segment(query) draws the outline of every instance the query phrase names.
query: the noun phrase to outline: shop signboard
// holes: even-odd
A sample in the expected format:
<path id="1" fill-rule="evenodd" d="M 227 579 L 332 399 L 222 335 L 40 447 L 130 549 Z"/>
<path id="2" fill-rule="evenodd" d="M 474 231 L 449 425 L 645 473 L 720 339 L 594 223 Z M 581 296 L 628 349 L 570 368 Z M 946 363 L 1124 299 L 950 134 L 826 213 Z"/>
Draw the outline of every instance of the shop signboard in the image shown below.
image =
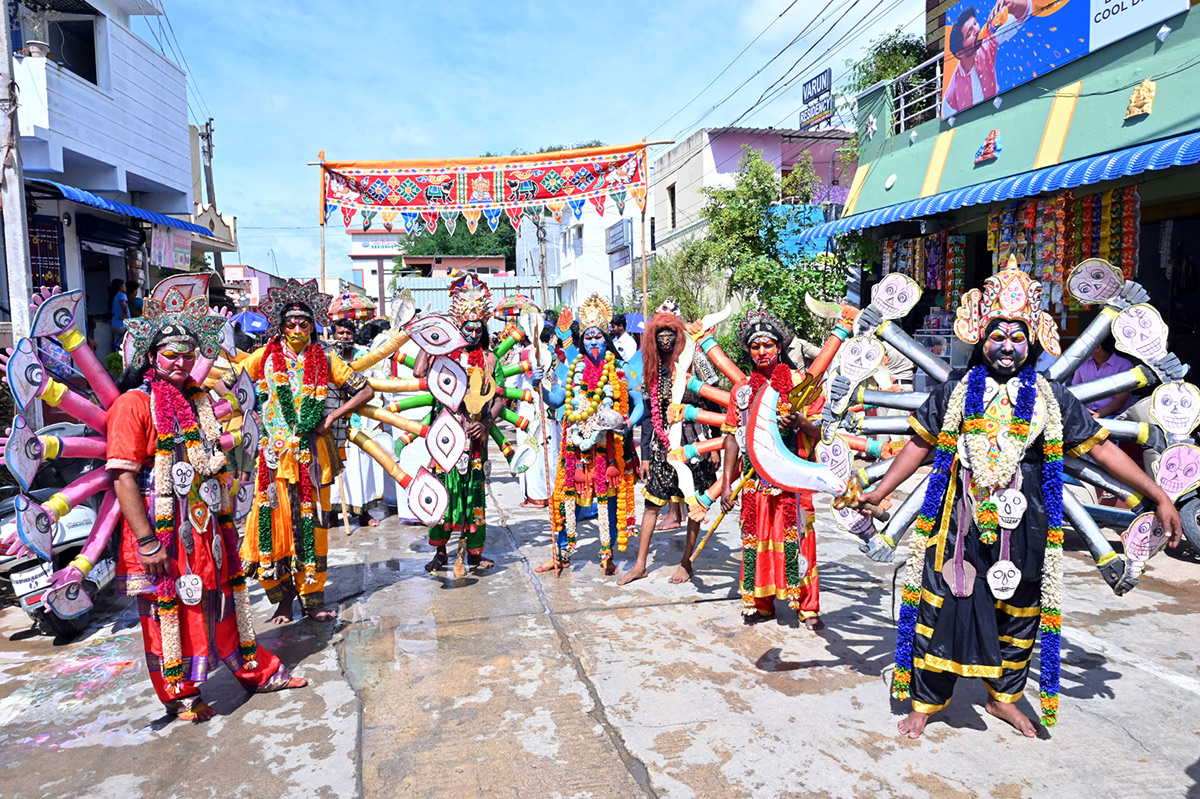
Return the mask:
<path id="1" fill-rule="evenodd" d="M 631 263 L 632 257 L 632 246 L 626 245 L 617 250 L 608 254 L 609 260 L 610 271 L 615 271 Z"/>
<path id="2" fill-rule="evenodd" d="M 610 255 L 624 248 L 628 248 L 632 243 L 632 219 L 622 219 L 605 229 L 606 253 Z"/>
<path id="3" fill-rule="evenodd" d="M 831 88 L 832 82 L 832 71 L 830 67 L 815 76 L 805 81 L 802 85 L 802 100 L 804 104 L 799 116 L 799 128 L 803 130 L 812 129 L 831 118 L 833 109 Z"/>
<path id="4" fill-rule="evenodd" d="M 169 268 L 173 267 L 172 237 L 169 226 L 157 224 L 152 224 L 150 240 L 150 265 L 159 268 L 165 267 Z"/>
<path id="5" fill-rule="evenodd" d="M 950 8 L 944 20 L 944 49 L 942 115 L 945 119 L 1122 39 L 1188 10 L 1190 0 L 998 0 L 993 6 L 981 0 L 965 0 Z"/>
<path id="6" fill-rule="evenodd" d="M 169 229 L 171 233 L 171 244 L 173 260 L 172 267 L 177 270 L 188 271 L 191 265 L 191 233 L 173 227 Z"/>

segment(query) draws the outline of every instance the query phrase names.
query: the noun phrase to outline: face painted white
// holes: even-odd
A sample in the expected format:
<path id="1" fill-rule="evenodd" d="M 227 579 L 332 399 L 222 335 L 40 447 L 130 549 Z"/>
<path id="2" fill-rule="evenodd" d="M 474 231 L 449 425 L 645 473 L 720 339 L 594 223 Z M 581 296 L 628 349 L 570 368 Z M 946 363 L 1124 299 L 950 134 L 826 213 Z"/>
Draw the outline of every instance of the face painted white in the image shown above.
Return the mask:
<path id="1" fill-rule="evenodd" d="M 1147 304 L 1137 304 L 1129 307 L 1118 313 L 1112 324 L 1112 332 L 1118 349 L 1147 363 L 1153 364 L 1162 360 L 1167 354 L 1167 327 L 1157 309 Z"/>
<path id="2" fill-rule="evenodd" d="M 1157 424 L 1169 435 L 1175 437 L 1188 437 L 1200 423 L 1200 389 L 1193 385 L 1180 381 L 1161 385 L 1155 389 L 1152 395 L 1149 413 L 1152 420 Z"/>
<path id="3" fill-rule="evenodd" d="M 905 316 L 917 303 L 921 295 L 921 289 L 913 279 L 901 273 L 891 273 L 883 278 L 872 290 L 871 305 L 878 309 L 885 320 L 893 320 Z"/>
<path id="4" fill-rule="evenodd" d="M 1177 444 L 1167 448 L 1155 466 L 1156 481 L 1173 500 L 1192 490 L 1200 485 L 1200 448 L 1190 444 Z"/>
<path id="5" fill-rule="evenodd" d="M 1082 304 L 1094 304 L 1106 302 L 1119 296 L 1124 286 L 1124 277 L 1120 269 L 1103 259 L 1091 258 L 1082 262 L 1073 269 L 1068 277 L 1067 284 L 1068 292 Z"/>
<path id="6" fill-rule="evenodd" d="M 830 442 L 821 441 L 816 446 L 818 461 L 829 468 L 836 476 L 844 480 L 849 480 L 852 470 L 852 457 L 851 450 L 842 436 L 834 436 Z M 853 512 L 858 518 L 863 518 L 859 513 Z"/>
<path id="7" fill-rule="evenodd" d="M 840 350 L 841 358 L 841 373 L 856 385 L 878 369 L 882 364 L 884 356 L 884 349 L 882 344 L 879 340 L 869 336 L 857 336 L 848 340 Z"/>

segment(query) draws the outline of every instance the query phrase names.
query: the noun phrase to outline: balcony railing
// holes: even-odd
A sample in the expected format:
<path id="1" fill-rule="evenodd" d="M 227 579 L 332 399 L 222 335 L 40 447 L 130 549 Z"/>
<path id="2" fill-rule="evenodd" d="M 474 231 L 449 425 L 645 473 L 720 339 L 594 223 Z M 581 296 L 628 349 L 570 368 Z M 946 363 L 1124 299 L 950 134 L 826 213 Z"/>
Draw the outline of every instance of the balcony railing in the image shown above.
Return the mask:
<path id="1" fill-rule="evenodd" d="M 942 65 L 943 55 L 940 53 L 893 80 L 889 85 L 890 98 L 893 106 L 892 135 L 897 135 L 918 125 L 937 117 L 942 91 Z"/>

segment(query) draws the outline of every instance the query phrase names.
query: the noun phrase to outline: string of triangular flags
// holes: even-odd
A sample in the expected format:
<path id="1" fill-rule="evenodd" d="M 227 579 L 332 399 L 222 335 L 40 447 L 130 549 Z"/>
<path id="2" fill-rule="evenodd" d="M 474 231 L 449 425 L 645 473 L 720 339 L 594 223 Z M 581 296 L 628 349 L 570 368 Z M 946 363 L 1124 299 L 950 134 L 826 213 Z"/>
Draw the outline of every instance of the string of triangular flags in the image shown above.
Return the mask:
<path id="1" fill-rule="evenodd" d="M 340 213 L 345 228 L 360 227 L 364 232 L 379 227 L 389 231 L 402 229 L 410 235 L 423 229 L 434 233 L 440 224 L 453 235 L 461 218 L 472 235 L 478 230 L 481 219 L 493 233 L 505 217 L 516 230 L 524 216 L 537 216 L 547 212 L 560 224 L 568 212 L 578 221 L 588 202 L 603 217 L 610 199 L 621 217 L 631 196 L 639 211 L 645 214 L 648 189 L 644 144 L 571 150 L 530 156 L 411 162 L 323 162 L 324 219 L 327 224 Z"/>

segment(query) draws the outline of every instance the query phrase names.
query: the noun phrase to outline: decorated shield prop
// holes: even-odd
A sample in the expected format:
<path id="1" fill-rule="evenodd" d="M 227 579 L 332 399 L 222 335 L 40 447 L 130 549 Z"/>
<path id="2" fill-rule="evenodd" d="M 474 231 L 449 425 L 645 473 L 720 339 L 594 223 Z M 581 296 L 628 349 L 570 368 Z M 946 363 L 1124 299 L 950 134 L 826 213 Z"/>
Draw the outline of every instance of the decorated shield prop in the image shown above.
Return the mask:
<path id="1" fill-rule="evenodd" d="M 885 276 L 872 290 L 871 305 L 880 311 L 883 319 L 888 320 L 898 319 L 909 313 L 919 300 L 922 293 L 920 286 L 910 276 L 894 272 Z"/>
<path id="2" fill-rule="evenodd" d="M 254 382 L 246 370 L 241 370 L 230 391 L 240 410 L 246 412 L 254 409 L 257 401 L 257 396 Z"/>
<path id="3" fill-rule="evenodd" d="M 159 301 L 164 301 L 171 289 L 176 289 L 181 293 L 185 301 L 197 296 L 207 297 L 210 275 L 197 273 L 184 273 L 170 276 L 162 279 L 153 287 L 150 296 Z"/>
<path id="4" fill-rule="evenodd" d="M 1120 269 L 1107 261 L 1099 258 L 1089 258 L 1079 263 L 1069 274 L 1067 280 L 1067 289 L 1070 295 L 1084 305 L 1088 305 L 1108 302 L 1119 297 L 1124 286 L 1124 276 Z"/>
<path id="5" fill-rule="evenodd" d="M 63 619 L 71 619 L 82 615 L 92 609 L 93 605 L 92 599 L 84 588 L 81 581 L 74 581 L 53 589 L 44 595 L 44 599 L 54 614 Z"/>
<path id="6" fill-rule="evenodd" d="M 4 453 L 5 464 L 16 480 L 22 491 L 28 491 L 44 456 L 44 448 L 39 437 L 33 433 L 22 416 L 14 416 L 13 423 Z"/>
<path id="7" fill-rule="evenodd" d="M 432 526 L 441 522 L 448 506 L 448 496 L 444 486 L 426 469 L 422 466 L 407 487 L 410 508 L 421 523 Z"/>
<path id="8" fill-rule="evenodd" d="M 449 472 L 467 448 L 467 437 L 464 429 L 455 416 L 447 410 L 443 410 L 431 425 L 425 438 L 430 455 L 433 460 L 442 471 Z"/>
<path id="9" fill-rule="evenodd" d="M 1147 512 L 1136 517 L 1121 537 L 1129 567 L 1135 577 L 1140 575 L 1147 561 L 1165 547 L 1168 541 L 1168 536 L 1154 512 Z"/>
<path id="10" fill-rule="evenodd" d="M 428 388 L 438 402 L 448 408 L 457 409 L 464 398 L 467 388 L 467 375 L 465 370 L 457 363 L 449 357 L 441 356 L 434 359 L 427 377 Z"/>
<path id="11" fill-rule="evenodd" d="M 41 505 L 31 502 L 27 496 L 18 494 L 15 500 L 15 505 L 18 535 L 21 541 L 36 555 L 43 560 L 50 561 L 52 556 L 53 537 L 55 522 Z"/>
<path id="12" fill-rule="evenodd" d="M 244 482 L 239 483 L 235 499 L 235 513 L 237 520 L 241 520 L 247 516 L 252 508 L 255 495 L 255 487 L 252 481 L 249 480 Z"/>
<path id="13" fill-rule="evenodd" d="M 6 366 L 6 380 L 19 412 L 23 414 L 33 401 L 37 399 L 48 383 L 48 376 L 37 355 L 35 346 L 30 338 L 22 338 L 17 343 Z"/>
<path id="14" fill-rule="evenodd" d="M 1119 312 L 1112 322 L 1112 332 L 1118 349 L 1149 364 L 1157 363 L 1167 356 L 1167 327 L 1158 310 L 1149 304 L 1142 303 L 1130 306 Z"/>
<path id="15" fill-rule="evenodd" d="M 431 356 L 447 355 L 466 346 L 468 342 L 452 319 L 439 315 L 430 315 L 421 317 L 410 323 L 405 329 L 411 339 Z"/>
<path id="16" fill-rule="evenodd" d="M 1200 447 L 1190 444 L 1176 444 L 1166 448 L 1154 467 L 1156 480 L 1173 501 L 1200 486 Z"/>
<path id="17" fill-rule="evenodd" d="M 247 453 L 257 454 L 258 449 L 261 438 L 261 429 L 259 421 L 251 414 L 244 415 L 241 429 L 243 450 Z"/>
<path id="18" fill-rule="evenodd" d="M 31 336 L 36 338 L 45 337 L 56 337 L 74 328 L 76 309 L 83 295 L 81 288 L 72 291 L 55 294 L 41 304 L 34 314 L 31 325 Z"/>
<path id="19" fill-rule="evenodd" d="M 232 360 L 237 354 L 234 331 L 232 322 L 227 319 L 222 325 L 218 335 L 218 345 L 224 355 Z"/>
<path id="20" fill-rule="evenodd" d="M 1200 423 L 1200 388 L 1188 383 L 1178 381 L 1160 385 L 1153 391 L 1149 412 L 1150 418 L 1171 437 L 1189 437 Z"/>

